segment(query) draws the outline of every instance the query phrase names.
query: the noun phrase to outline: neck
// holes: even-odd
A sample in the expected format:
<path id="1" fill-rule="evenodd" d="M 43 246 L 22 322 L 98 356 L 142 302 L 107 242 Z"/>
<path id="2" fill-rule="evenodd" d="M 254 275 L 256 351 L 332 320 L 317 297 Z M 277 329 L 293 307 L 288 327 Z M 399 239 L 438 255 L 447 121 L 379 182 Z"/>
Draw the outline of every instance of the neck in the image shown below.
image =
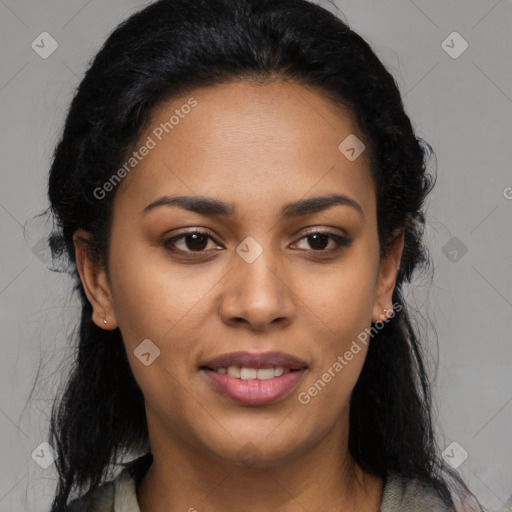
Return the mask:
<path id="1" fill-rule="evenodd" d="M 366 473 L 358 466 L 348 452 L 348 428 L 337 427 L 326 435 L 320 443 L 301 454 L 277 463 L 268 464 L 264 467 L 248 467 L 222 459 L 183 442 L 169 444 L 169 433 L 159 436 L 155 430 L 150 434 L 153 456 L 153 463 L 137 488 L 137 496 L 141 512 L 164 510 L 180 510 L 204 512 L 233 512 L 246 509 L 255 512 L 266 512 L 271 509 L 285 512 L 331 510 L 357 510 L 361 512 L 376 512 L 380 506 L 383 488 L 381 479 Z"/>

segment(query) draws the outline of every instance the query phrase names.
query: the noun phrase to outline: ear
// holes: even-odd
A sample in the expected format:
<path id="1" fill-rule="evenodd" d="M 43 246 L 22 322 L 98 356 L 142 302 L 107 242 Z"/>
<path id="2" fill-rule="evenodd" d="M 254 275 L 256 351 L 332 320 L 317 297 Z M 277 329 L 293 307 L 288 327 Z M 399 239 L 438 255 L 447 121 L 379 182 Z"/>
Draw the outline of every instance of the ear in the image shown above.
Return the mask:
<path id="1" fill-rule="evenodd" d="M 377 282 L 375 300 L 372 313 L 372 322 L 376 323 L 384 321 L 392 315 L 392 311 L 393 305 L 392 300 L 392 296 L 403 250 L 404 242 L 404 230 L 399 230 L 395 235 L 393 240 L 390 245 L 386 254 L 381 260 Z M 384 312 L 385 308 L 389 311 Z"/>
<path id="2" fill-rule="evenodd" d="M 92 252 L 89 244 L 90 234 L 82 229 L 78 229 L 73 235 L 73 240 L 75 249 L 77 269 L 86 295 L 93 308 L 92 319 L 97 326 L 103 329 L 112 330 L 119 327 L 114 312 L 110 287 L 104 267 L 97 260 Z M 106 325 L 103 320 L 107 320 Z"/>

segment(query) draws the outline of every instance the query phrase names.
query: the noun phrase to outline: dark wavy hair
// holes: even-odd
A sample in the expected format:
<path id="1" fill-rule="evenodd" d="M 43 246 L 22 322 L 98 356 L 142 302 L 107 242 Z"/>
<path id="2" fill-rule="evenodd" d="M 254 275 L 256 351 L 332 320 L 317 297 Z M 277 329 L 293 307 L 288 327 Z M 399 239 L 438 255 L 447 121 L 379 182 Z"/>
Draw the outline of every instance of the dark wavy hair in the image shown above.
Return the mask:
<path id="1" fill-rule="evenodd" d="M 131 154 L 151 120 L 152 113 L 163 102 L 196 89 L 239 80 L 285 80 L 310 87 L 351 112 L 364 135 L 376 192 L 378 231 L 381 258 L 391 248 L 397 230 L 404 230 L 404 247 L 392 299 L 397 314 L 372 339 L 362 371 L 351 396 L 349 450 L 356 462 L 366 471 L 384 478 L 389 471 L 425 480 L 449 506 L 453 507 L 453 490 L 450 478 L 461 492 L 472 495 L 458 474 L 445 465 L 439 454 L 433 426 L 433 407 L 424 349 L 403 294 L 403 283 L 411 282 L 416 269 L 428 269 L 431 261 L 423 242 L 425 219 L 422 209 L 436 179 L 427 169 L 433 150 L 428 143 L 417 137 L 405 112 L 397 83 L 369 46 L 349 25 L 327 10 L 305 0 L 160 0 L 127 18 L 110 35 L 89 66 L 73 98 L 60 140 L 53 153 L 48 190 L 53 227 L 49 240 L 53 261 L 63 256 L 81 299 L 82 307 L 75 358 L 65 386 L 53 404 L 48 438 L 57 455 L 58 484 L 52 506 L 55 511 L 65 510 L 72 491 L 89 491 L 101 484 L 109 468 L 128 455 L 140 455 L 150 451 L 143 396 L 129 365 L 120 330 L 104 331 L 92 322 L 92 309 L 77 273 L 73 235 L 79 227 L 90 233 L 89 252 L 107 268 L 112 206 L 115 190 L 100 200 L 92 192 L 104 184 Z"/>

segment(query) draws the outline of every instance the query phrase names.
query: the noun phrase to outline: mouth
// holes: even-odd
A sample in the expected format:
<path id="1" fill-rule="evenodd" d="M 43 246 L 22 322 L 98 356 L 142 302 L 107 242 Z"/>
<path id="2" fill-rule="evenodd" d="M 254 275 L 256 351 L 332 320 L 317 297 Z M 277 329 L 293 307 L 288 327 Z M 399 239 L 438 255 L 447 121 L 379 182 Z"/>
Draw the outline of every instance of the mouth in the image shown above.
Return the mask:
<path id="1" fill-rule="evenodd" d="M 274 376 L 280 376 L 282 371 L 286 371 L 299 370 L 307 368 L 306 362 L 293 355 L 275 351 L 259 353 L 244 351 L 222 354 L 201 364 L 200 369 L 206 368 L 207 369 L 230 375 L 236 378 L 244 378 L 237 375 L 237 367 L 240 371 L 245 370 L 243 374 L 253 375 L 252 370 L 266 370 L 261 375 L 271 379 Z M 270 369 L 274 370 L 274 375 L 270 375 Z M 251 379 L 257 377 L 247 377 Z"/>
<path id="2" fill-rule="evenodd" d="M 220 356 L 207 362 L 199 367 L 199 371 L 207 377 L 207 382 L 212 385 L 214 390 L 220 393 L 224 397 L 241 405 L 266 405 L 278 402 L 286 397 L 299 383 L 308 367 L 305 362 L 293 356 L 278 352 L 256 353 L 238 352 Z"/>
<path id="3" fill-rule="evenodd" d="M 215 369 L 203 366 L 199 369 L 218 373 L 222 375 L 227 375 L 233 378 L 244 380 L 269 380 L 291 372 L 301 371 L 298 369 L 283 368 L 283 366 L 279 366 L 257 369 L 257 368 L 234 366 L 235 365 L 227 367 L 220 367 Z"/>

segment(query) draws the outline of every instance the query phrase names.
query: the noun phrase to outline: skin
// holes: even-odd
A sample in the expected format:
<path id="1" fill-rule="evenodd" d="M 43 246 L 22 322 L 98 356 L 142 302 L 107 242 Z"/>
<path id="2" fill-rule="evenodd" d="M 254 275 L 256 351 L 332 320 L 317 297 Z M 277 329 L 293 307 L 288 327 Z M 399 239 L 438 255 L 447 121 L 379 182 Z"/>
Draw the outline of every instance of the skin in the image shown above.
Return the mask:
<path id="1" fill-rule="evenodd" d="M 375 193 L 366 153 L 350 162 L 337 147 L 351 133 L 364 141 L 352 115 L 315 90 L 294 83 L 278 81 L 262 84 L 240 81 L 199 90 L 164 103 L 156 110 L 142 145 L 152 130 L 193 97 L 198 103 L 119 184 L 115 196 L 107 273 L 86 251 L 85 232 L 76 232 L 77 265 L 98 326 L 107 329 L 120 328 L 134 375 L 144 395 L 154 462 L 136 491 L 141 512 L 161 512 L 196 509 L 200 512 L 354 510 L 375 512 L 381 504 L 383 482 L 360 469 L 348 452 L 349 399 L 362 368 L 367 349 L 362 343 L 362 350 L 305 406 L 298 401 L 298 393 L 309 389 L 367 327 L 384 319 L 384 308 L 392 308 L 392 295 L 404 240 L 400 235 L 388 255 L 379 261 Z M 231 401 L 213 389 L 198 367 L 201 363 L 218 355 L 241 350 L 257 352 L 280 350 L 305 360 L 308 368 L 297 388 L 276 404 L 247 407 Z M 141 213 L 145 206 L 163 195 L 202 195 L 233 203 L 238 211 L 233 217 L 208 216 L 167 205 Z M 281 219 L 280 210 L 285 203 L 334 193 L 347 195 L 359 204 L 363 213 L 342 204 L 292 219 Z M 150 366 L 143 365 L 133 352 L 147 337 L 162 351 Z M 263 248 L 263 253 L 250 264 L 234 250 L 249 235 Z M 204 238 L 197 249 L 192 238 L 177 240 L 174 253 L 164 240 L 194 228 L 209 232 L 214 239 Z M 350 238 L 351 245 L 337 249 L 333 239 L 303 238 L 309 231 L 325 231 Z M 256 460 L 249 465 L 240 455 L 250 450 Z M 208 255 L 193 254 L 203 248 Z"/>

